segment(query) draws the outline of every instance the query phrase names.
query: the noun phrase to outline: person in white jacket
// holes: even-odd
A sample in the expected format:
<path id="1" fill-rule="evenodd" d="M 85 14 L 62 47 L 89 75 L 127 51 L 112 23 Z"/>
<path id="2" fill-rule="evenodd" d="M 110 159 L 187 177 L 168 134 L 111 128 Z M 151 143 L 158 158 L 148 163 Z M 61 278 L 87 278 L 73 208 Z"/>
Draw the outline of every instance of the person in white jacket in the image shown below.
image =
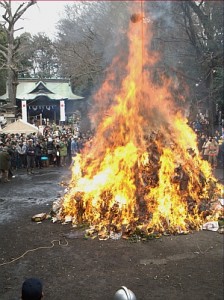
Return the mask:
<path id="1" fill-rule="evenodd" d="M 16 146 L 16 150 L 18 154 L 18 168 L 26 168 L 27 163 L 26 162 L 26 152 L 27 146 L 26 142 L 20 141 Z"/>

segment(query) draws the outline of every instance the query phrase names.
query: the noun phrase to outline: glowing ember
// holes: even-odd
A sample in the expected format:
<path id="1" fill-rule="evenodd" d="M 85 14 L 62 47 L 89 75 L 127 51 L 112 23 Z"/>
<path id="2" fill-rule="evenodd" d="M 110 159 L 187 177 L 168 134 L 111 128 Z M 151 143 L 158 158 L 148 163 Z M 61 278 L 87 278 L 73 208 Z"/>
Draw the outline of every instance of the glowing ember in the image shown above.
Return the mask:
<path id="1" fill-rule="evenodd" d="M 220 196 L 221 188 L 213 177 L 209 164 L 201 159 L 196 146 L 196 136 L 188 125 L 187 121 L 175 106 L 170 90 L 172 83 L 163 79 L 163 84 L 157 85 L 150 80 L 150 75 L 152 68 L 158 61 L 158 55 L 154 53 L 147 54 L 146 47 L 150 43 L 141 39 L 141 22 L 134 24 L 130 21 L 129 36 L 129 52 L 126 65 L 116 57 L 110 69 L 120 66 L 124 75 L 122 80 L 119 84 L 115 74 L 111 71 L 101 88 L 95 96 L 97 111 L 92 114 L 92 120 L 96 127 L 96 133 L 90 147 L 86 147 L 81 155 L 75 158 L 73 173 L 68 192 L 63 198 L 60 213 L 62 220 L 71 215 L 74 225 L 87 224 L 89 228 L 89 234 L 97 233 L 102 239 L 117 233 L 124 237 L 139 232 L 149 235 L 153 233 L 181 233 L 200 228 L 203 223 L 207 220 L 217 219 L 217 215 L 209 209 L 211 200 L 216 200 Z M 101 116 L 106 116 L 100 123 Z"/>
<path id="2" fill-rule="evenodd" d="M 142 20 L 143 18 L 142 14 L 138 13 L 133 13 L 135 14 L 132 14 L 130 18 L 133 23 L 136 23 Z"/>

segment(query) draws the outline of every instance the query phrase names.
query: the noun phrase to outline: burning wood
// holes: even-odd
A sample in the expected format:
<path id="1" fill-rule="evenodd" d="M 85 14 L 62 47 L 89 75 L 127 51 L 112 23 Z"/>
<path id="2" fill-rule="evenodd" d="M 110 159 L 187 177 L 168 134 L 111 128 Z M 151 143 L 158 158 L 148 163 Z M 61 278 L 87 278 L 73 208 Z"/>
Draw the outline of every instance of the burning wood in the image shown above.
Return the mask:
<path id="1" fill-rule="evenodd" d="M 133 23 L 136 23 L 142 21 L 143 17 L 141 13 L 136 13 L 132 14 L 130 18 Z"/>
<path id="2" fill-rule="evenodd" d="M 148 54 L 146 50 L 143 56 L 143 48 L 148 49 L 148 42 L 141 40 L 141 25 L 130 23 L 130 47 L 126 73 L 117 92 L 117 83 L 111 73 L 96 95 L 96 105 L 100 98 L 99 109 L 92 116 L 92 121 L 97 125 L 96 133 L 90 147 L 84 149 L 83 153 L 75 158 L 72 178 L 67 192 L 61 200 L 57 214 L 61 222 L 71 218 L 74 227 L 85 224 L 89 227 L 87 234 L 91 236 L 97 235 L 102 239 L 122 237 L 126 238 L 134 235 L 145 236 L 179 233 L 184 233 L 200 229 L 204 221 L 216 220 L 221 213 L 212 209 L 211 201 L 216 201 L 221 195 L 222 187 L 217 182 L 208 163 L 202 160 L 197 149 L 196 136 L 185 119 L 175 106 L 170 90 L 171 82 L 163 81 L 163 85 L 155 85 L 150 78 L 149 70 L 156 64 L 159 56 L 155 53 Z M 113 104 L 109 107 L 105 108 L 102 103 L 103 98 L 108 105 L 113 94 L 114 98 Z M 117 66 L 124 65 L 116 60 Z M 144 57 L 144 67 L 140 63 Z M 99 122 L 101 116 L 106 116 L 103 120 Z"/>
<path id="3" fill-rule="evenodd" d="M 218 218 L 221 214 L 221 210 L 214 211 L 214 203 L 220 195 L 220 187 L 216 180 L 212 177 L 207 177 L 201 170 L 201 163 L 207 164 L 206 166 L 209 170 L 209 165 L 205 162 L 200 161 L 191 151 L 186 151 L 187 159 L 193 162 L 194 166 L 193 170 L 185 163 L 180 158 L 173 161 L 173 169 L 164 165 L 163 159 L 165 144 L 160 148 L 156 146 L 161 143 L 160 139 L 162 135 L 159 133 L 149 140 L 147 144 L 147 155 L 141 160 L 137 159 L 131 170 L 134 175 L 132 182 L 134 189 L 134 203 L 129 203 L 123 192 L 122 187 L 126 190 L 125 181 L 121 181 L 116 196 L 114 193 L 114 183 L 104 186 L 103 183 L 107 181 L 107 172 L 104 176 L 85 181 L 80 172 L 76 173 L 79 176 L 74 176 L 71 182 L 67 193 L 61 203 L 58 213 L 64 222 L 69 217 L 75 226 L 86 224 L 91 227 L 86 231 L 88 235 L 93 236 L 97 234 L 102 239 L 122 237 L 126 238 L 137 234 L 140 236 L 148 236 L 175 233 L 186 233 L 191 231 L 200 229 L 202 225 L 205 221 Z M 120 170 L 117 169 L 118 173 L 114 174 L 114 179 L 118 178 Z M 74 165 L 77 171 L 78 158 Z M 91 165 L 94 161 L 87 161 Z"/>

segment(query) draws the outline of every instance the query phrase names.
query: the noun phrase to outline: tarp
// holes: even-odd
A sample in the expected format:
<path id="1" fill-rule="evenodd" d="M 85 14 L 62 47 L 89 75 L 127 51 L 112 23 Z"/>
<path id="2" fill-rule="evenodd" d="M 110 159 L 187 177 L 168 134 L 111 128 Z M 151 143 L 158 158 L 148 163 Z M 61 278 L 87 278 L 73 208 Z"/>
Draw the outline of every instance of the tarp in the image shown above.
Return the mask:
<path id="1" fill-rule="evenodd" d="M 21 133 L 28 134 L 36 132 L 38 132 L 38 127 L 35 126 L 20 119 L 18 119 L 18 120 L 14 122 L 9 124 L 4 128 L 1 131 L 1 133 L 8 133 L 12 134 Z"/>

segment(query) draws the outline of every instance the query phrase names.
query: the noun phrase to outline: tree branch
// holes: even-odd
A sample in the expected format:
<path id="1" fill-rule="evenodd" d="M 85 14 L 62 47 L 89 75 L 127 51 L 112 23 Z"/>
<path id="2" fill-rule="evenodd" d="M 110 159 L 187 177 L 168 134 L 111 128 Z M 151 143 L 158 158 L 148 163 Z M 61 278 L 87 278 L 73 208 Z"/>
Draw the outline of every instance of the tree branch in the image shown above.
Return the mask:
<path id="1" fill-rule="evenodd" d="M 15 24 L 18 20 L 24 13 L 29 7 L 37 3 L 36 2 L 35 0 L 30 0 L 26 5 L 25 4 L 26 3 L 25 2 L 20 5 L 17 9 L 13 16 L 13 18 L 12 22 Z M 22 8 L 24 5 L 25 5 L 25 6 L 23 9 Z"/>
<path id="2" fill-rule="evenodd" d="M 93 73 L 103 72 L 101 71 L 104 69 L 100 69 L 98 70 L 90 71 L 88 72 L 75 75 L 72 75 L 72 78 L 75 78 L 80 77 L 85 75 L 89 75 Z"/>
<path id="3" fill-rule="evenodd" d="M 0 50 L 5 52 L 6 54 L 7 52 L 7 47 L 4 46 L 0 44 Z"/>
<path id="4" fill-rule="evenodd" d="M 193 10 L 198 17 L 202 24 L 204 28 L 205 32 L 206 36 L 207 34 L 208 39 L 214 42 L 214 38 L 213 34 L 214 32 L 209 20 L 209 16 L 203 13 L 203 12 L 200 7 L 200 4 L 199 6 L 193 1 L 191 0 L 186 3 L 193 9 Z"/>

